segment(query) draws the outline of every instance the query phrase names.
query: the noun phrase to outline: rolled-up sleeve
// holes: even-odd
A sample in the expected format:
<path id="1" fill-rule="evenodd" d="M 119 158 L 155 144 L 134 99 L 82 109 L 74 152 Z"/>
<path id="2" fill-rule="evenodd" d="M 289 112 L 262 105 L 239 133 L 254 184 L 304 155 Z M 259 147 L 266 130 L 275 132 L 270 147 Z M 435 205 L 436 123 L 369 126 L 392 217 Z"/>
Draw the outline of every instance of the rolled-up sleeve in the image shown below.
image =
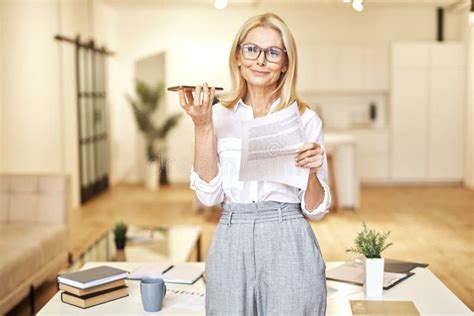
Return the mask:
<path id="1" fill-rule="evenodd" d="M 319 144 L 324 151 L 323 164 L 316 174 L 324 190 L 324 197 L 322 202 L 313 210 L 307 210 L 305 203 L 305 198 L 306 190 L 300 190 L 299 194 L 301 202 L 301 207 L 304 215 L 308 218 L 315 221 L 321 220 L 329 211 L 329 208 L 331 204 L 331 194 L 330 189 L 327 183 L 328 175 L 328 168 L 322 129 L 322 120 L 315 114 L 307 123 L 305 127 L 305 131 L 307 142 L 315 142 Z"/>
<path id="2" fill-rule="evenodd" d="M 204 181 L 195 171 L 193 165 L 191 169 L 190 182 L 190 188 L 196 192 L 196 195 L 200 202 L 206 206 L 213 206 L 219 204 L 223 201 L 224 197 L 224 192 L 222 186 L 222 173 L 221 168 L 219 162 L 217 163 L 218 171 L 216 176 L 208 182 Z"/>

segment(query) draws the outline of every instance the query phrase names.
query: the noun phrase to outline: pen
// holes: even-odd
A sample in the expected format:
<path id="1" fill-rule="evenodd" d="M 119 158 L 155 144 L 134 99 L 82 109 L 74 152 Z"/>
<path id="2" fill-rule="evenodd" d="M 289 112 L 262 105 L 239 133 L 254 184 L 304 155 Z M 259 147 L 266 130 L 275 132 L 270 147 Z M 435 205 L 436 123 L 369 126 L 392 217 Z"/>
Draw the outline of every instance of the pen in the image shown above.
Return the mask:
<path id="1" fill-rule="evenodd" d="M 204 283 L 205 284 L 207 284 L 207 276 L 205 271 L 202 275 Z"/>
<path id="2" fill-rule="evenodd" d="M 171 266 L 162 272 L 162 274 L 163 274 L 170 270 L 175 266 L 173 265 L 171 265 Z"/>

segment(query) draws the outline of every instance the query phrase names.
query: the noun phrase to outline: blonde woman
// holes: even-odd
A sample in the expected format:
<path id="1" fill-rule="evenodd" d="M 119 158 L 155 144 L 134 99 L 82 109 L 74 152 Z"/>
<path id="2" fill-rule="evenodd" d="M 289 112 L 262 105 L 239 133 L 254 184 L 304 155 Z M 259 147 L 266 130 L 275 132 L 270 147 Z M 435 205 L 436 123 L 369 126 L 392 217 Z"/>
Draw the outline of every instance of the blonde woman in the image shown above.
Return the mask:
<path id="1" fill-rule="evenodd" d="M 324 152 L 322 125 L 320 118 L 299 99 L 295 92 L 297 73 L 297 55 L 295 41 L 286 24 L 275 14 L 268 13 L 250 18 L 244 23 L 233 42 L 229 62 L 233 86 L 229 92 L 219 97 L 219 103 L 212 105 L 215 90 L 206 84 L 196 87 L 194 93 L 190 90 L 180 90 L 180 104 L 193 121 L 195 128 L 195 157 L 190 186 L 203 204 L 210 206 L 222 203 L 223 211 L 207 255 L 206 270 L 208 279 L 206 291 L 206 315 L 324 315 L 326 310 L 326 291 L 325 264 L 317 239 L 306 219 L 319 220 L 327 213 L 331 198 L 327 183 L 327 162 Z M 285 184 L 267 181 L 239 181 L 241 144 L 240 125 L 242 121 L 257 119 L 297 103 L 308 143 L 301 145 L 295 154 L 295 166 L 309 168 L 310 172 L 307 188 L 303 190 Z"/>

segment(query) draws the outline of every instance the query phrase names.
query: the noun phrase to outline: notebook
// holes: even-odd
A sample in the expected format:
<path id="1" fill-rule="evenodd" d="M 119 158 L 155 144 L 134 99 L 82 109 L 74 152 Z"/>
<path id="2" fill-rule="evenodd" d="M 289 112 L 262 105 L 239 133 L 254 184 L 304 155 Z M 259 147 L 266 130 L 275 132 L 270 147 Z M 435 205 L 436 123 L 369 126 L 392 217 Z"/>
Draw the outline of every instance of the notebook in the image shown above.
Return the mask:
<path id="1" fill-rule="evenodd" d="M 152 264 L 144 264 L 132 271 L 128 277 L 128 279 L 133 280 L 140 280 L 147 277 L 161 277 L 161 275 L 173 267 L 171 264 L 165 263 L 154 263 Z"/>
<path id="2" fill-rule="evenodd" d="M 191 284 L 195 283 L 202 275 L 204 271 L 204 269 L 198 267 L 185 265 L 180 265 L 178 264 L 160 276 L 165 280 L 163 281 L 170 283 Z"/>
<path id="3" fill-rule="evenodd" d="M 193 266 L 177 264 L 176 265 L 160 264 L 147 264 L 139 267 L 130 273 L 128 279 L 139 280 L 146 277 L 152 277 L 161 278 L 167 283 L 192 284 L 198 280 L 202 276 L 204 269 Z"/>
<path id="4" fill-rule="evenodd" d="M 62 274 L 57 277 L 58 283 L 62 283 L 80 289 L 86 289 L 107 283 L 126 278 L 130 274 L 126 271 L 108 266 L 100 266 L 93 268 L 79 271 L 71 273 Z"/>
<path id="5" fill-rule="evenodd" d="M 339 266 L 333 268 L 326 271 L 326 278 L 329 280 L 344 282 L 362 286 L 364 283 L 365 276 L 364 267 L 359 264 L 355 263 L 346 263 Z M 406 273 L 402 273 L 384 272 L 383 289 L 387 290 L 394 286 L 400 282 L 415 274 L 411 272 Z"/>
<path id="6" fill-rule="evenodd" d="M 403 273 L 407 273 L 414 269 L 415 268 L 420 267 L 424 268 L 428 266 L 430 264 L 424 263 L 412 262 L 386 258 L 384 258 L 384 271 L 386 272 Z M 364 256 L 358 256 L 355 260 L 356 263 L 363 264 L 364 260 Z"/>

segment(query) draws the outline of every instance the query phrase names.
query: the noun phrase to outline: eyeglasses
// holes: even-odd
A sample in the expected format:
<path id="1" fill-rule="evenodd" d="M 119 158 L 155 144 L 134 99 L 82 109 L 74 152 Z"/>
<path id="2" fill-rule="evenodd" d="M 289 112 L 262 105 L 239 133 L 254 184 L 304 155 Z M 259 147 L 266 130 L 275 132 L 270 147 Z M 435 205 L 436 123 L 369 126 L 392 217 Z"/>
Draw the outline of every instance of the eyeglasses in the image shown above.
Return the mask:
<path id="1" fill-rule="evenodd" d="M 271 63 L 279 63 L 282 59 L 284 55 L 287 51 L 278 47 L 269 47 L 264 49 L 254 44 L 240 44 L 242 54 L 245 59 L 254 60 L 258 59 L 262 51 L 263 51 L 266 60 Z"/>

